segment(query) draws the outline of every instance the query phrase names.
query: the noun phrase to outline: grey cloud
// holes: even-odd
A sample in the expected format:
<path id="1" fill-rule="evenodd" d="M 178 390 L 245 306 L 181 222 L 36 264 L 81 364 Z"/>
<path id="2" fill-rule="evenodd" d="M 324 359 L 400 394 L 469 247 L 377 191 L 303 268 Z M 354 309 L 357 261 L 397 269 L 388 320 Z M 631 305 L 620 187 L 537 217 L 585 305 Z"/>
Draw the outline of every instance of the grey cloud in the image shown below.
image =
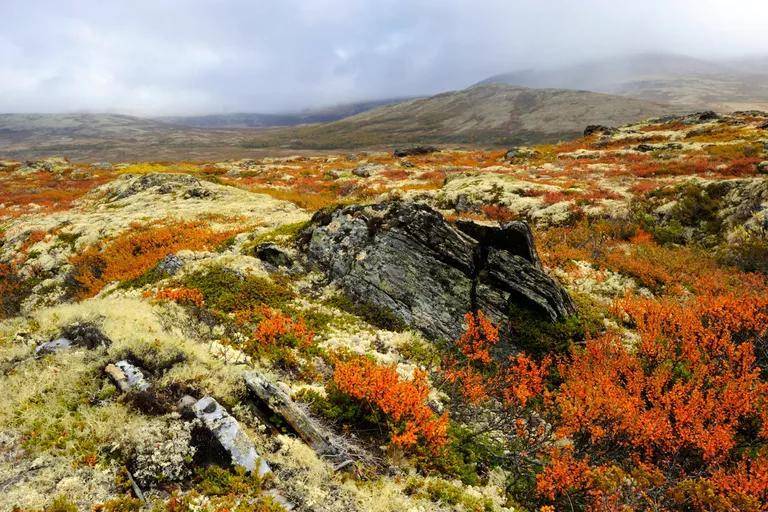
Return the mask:
<path id="1" fill-rule="evenodd" d="M 141 114 L 163 114 L 244 111 L 275 112 L 355 100 L 433 93 L 465 86 L 493 74 L 528 67 L 542 67 L 629 52 L 661 51 L 713 58 L 736 55 L 768 53 L 768 39 L 764 35 L 764 21 L 768 16 L 768 4 L 762 1 L 680 0 L 611 1 L 607 0 L 219 0 L 142 0 L 106 2 L 99 0 L 0 0 L 0 112 L 114 111 Z"/>

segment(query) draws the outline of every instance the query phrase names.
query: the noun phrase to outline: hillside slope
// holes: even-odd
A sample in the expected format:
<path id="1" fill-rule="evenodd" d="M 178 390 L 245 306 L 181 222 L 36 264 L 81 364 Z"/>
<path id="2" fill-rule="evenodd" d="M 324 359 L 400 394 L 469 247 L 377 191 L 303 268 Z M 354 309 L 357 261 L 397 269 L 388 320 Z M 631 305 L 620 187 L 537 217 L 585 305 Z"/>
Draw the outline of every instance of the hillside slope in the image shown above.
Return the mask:
<path id="1" fill-rule="evenodd" d="M 590 92 L 549 89 L 532 89 L 499 84 L 488 84 L 379 108 L 339 121 L 318 125 L 266 131 L 257 135 L 251 142 L 255 146 L 287 146 L 295 148 L 337 148 L 389 144 L 418 143 L 449 143 L 499 145 L 555 141 L 581 133 L 587 124 L 624 124 L 666 114 L 676 110 L 661 104 Z"/>
<path id="2" fill-rule="evenodd" d="M 663 54 L 642 54 L 632 56 L 600 60 L 569 66 L 522 70 L 493 76 L 483 80 L 480 84 L 500 83 L 518 86 L 581 89 L 625 96 L 651 101 L 725 111 L 768 108 L 768 71 L 762 59 L 746 59 L 727 61 L 708 61 L 684 56 Z"/>

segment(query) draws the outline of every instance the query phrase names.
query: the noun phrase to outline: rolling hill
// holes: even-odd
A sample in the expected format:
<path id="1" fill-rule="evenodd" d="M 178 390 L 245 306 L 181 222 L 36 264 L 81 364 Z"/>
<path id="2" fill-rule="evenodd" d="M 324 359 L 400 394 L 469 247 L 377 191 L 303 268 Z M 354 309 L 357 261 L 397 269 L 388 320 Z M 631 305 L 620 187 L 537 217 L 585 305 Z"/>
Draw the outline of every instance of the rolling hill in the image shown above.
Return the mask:
<path id="1" fill-rule="evenodd" d="M 723 111 L 755 109 L 768 110 L 768 61 L 764 58 L 751 58 L 711 61 L 676 55 L 662 54 L 643 54 L 593 61 L 569 66 L 522 70 L 498 75 L 482 80 L 480 84 L 500 83 L 525 87 L 587 90 L 625 96 L 657 102 Z"/>
<path id="2" fill-rule="evenodd" d="M 484 84 L 465 89 L 382 107 L 337 121 L 323 124 L 268 130 L 256 134 L 249 142 L 253 147 L 336 148 L 416 143 L 451 144 L 503 145 L 554 141 L 581 133 L 586 125 L 593 124 L 617 125 L 668 114 L 683 109 L 652 102 L 598 93 L 557 89 L 535 89 L 499 84 Z"/>

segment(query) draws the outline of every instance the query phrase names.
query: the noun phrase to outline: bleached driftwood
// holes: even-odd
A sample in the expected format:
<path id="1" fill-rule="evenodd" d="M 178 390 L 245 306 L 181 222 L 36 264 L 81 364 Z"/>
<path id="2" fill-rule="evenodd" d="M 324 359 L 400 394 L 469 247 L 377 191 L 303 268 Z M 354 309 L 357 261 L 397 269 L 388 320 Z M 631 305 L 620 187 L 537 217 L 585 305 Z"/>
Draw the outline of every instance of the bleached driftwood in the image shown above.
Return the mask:
<path id="1" fill-rule="evenodd" d="M 246 386 L 271 410 L 282 417 L 304 441 L 320 455 L 333 456 L 340 456 L 344 451 L 330 433 L 315 421 L 278 386 L 256 372 L 247 372 L 244 376 Z"/>

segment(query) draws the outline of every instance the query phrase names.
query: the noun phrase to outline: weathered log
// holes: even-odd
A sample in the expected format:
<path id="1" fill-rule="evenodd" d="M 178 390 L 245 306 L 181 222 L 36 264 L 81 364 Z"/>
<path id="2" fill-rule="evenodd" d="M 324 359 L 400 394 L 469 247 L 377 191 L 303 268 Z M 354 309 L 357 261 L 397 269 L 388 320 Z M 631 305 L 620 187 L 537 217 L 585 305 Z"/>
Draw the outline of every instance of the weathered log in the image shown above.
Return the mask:
<path id="1" fill-rule="evenodd" d="M 319 454 L 333 456 L 339 454 L 340 450 L 335 444 L 330 434 L 315 421 L 280 388 L 256 372 L 247 372 L 244 376 L 246 386 L 271 410 L 285 419 L 297 434 L 312 448 Z"/>

